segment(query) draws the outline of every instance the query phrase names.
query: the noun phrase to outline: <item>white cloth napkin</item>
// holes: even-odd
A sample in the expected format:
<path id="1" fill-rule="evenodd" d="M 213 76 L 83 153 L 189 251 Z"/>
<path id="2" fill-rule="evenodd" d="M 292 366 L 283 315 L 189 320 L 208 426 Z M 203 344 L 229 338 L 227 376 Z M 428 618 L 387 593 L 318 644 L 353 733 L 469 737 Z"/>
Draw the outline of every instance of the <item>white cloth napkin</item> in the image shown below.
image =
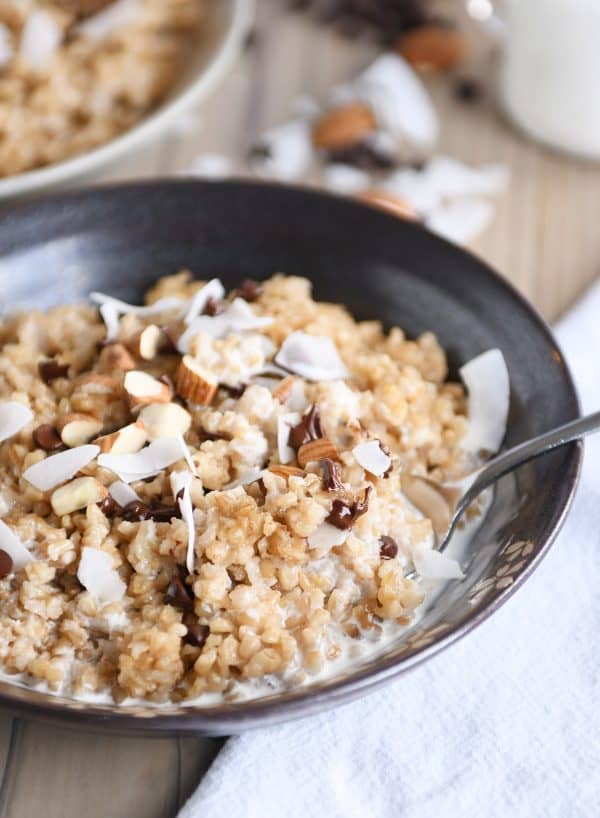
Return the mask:
<path id="1" fill-rule="evenodd" d="M 583 478 L 572 510 L 558 539 L 533 577 L 494 615 L 469 636 L 407 675 L 357 702 L 298 722 L 249 732 L 227 742 L 196 791 L 179 814 L 179 818 L 421 818 L 463 818 L 479 815 L 489 818 L 585 818 L 600 815 L 600 433 L 587 440 Z M 557 335 L 573 371 L 586 413 L 600 408 L 600 285 L 596 285 L 557 327 Z"/>

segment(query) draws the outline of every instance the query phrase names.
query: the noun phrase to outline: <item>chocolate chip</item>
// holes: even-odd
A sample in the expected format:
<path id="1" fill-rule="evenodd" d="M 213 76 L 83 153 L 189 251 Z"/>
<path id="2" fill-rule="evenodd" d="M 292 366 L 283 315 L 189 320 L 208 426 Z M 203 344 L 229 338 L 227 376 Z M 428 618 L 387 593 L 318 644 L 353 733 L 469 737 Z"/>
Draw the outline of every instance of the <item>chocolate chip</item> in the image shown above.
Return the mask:
<path id="1" fill-rule="evenodd" d="M 476 103 L 483 97 L 483 88 L 475 79 L 469 78 L 462 78 L 457 81 L 454 90 L 456 98 L 467 103 Z"/>
<path id="2" fill-rule="evenodd" d="M 262 284 L 251 279 L 244 279 L 239 287 L 233 293 L 235 297 L 239 297 L 248 302 L 254 302 L 262 295 L 264 288 Z"/>
<path id="3" fill-rule="evenodd" d="M 0 579 L 3 579 L 13 572 L 13 561 L 10 555 L 4 550 L 0 548 Z"/>
<path id="4" fill-rule="evenodd" d="M 201 648 L 203 647 L 210 632 L 210 629 L 208 625 L 196 623 L 198 624 L 187 624 L 187 633 L 184 638 L 185 642 L 196 647 Z"/>
<path id="5" fill-rule="evenodd" d="M 344 489 L 341 479 L 340 468 L 333 460 L 327 458 L 321 461 L 320 464 L 323 475 L 323 486 L 325 490 L 333 492 L 336 491 L 340 491 Z"/>
<path id="6" fill-rule="evenodd" d="M 244 383 L 234 386 L 222 383 L 219 383 L 219 388 L 226 392 L 230 397 L 237 399 L 241 397 L 244 393 L 248 385 Z"/>
<path id="7" fill-rule="evenodd" d="M 109 493 L 98 505 L 99 508 L 102 512 L 107 518 L 112 518 L 116 514 L 120 507 L 114 499 Z"/>
<path id="8" fill-rule="evenodd" d="M 63 448 L 63 443 L 59 434 L 55 427 L 49 424 L 42 424 L 35 429 L 33 433 L 33 440 L 38 447 L 48 452 L 57 450 Z"/>
<path id="9" fill-rule="evenodd" d="M 368 172 L 382 170 L 390 170 L 396 166 L 396 159 L 392 155 L 385 153 L 369 143 L 359 143 L 354 145 L 331 151 L 327 155 L 327 160 L 331 163 L 336 163 L 354 166 Z"/>
<path id="10" fill-rule="evenodd" d="M 164 504 L 158 501 L 154 501 L 149 505 L 141 501 L 135 500 L 125 506 L 123 510 L 123 519 L 129 522 L 138 522 L 148 520 L 152 520 L 156 522 L 169 522 L 174 518 L 181 518 L 181 512 L 178 506 Z"/>
<path id="11" fill-rule="evenodd" d="M 398 546 L 393 538 L 387 535 L 384 535 L 379 538 L 380 546 L 380 557 L 385 560 L 392 559 L 396 557 L 398 553 Z"/>
<path id="12" fill-rule="evenodd" d="M 160 351 L 165 354 L 171 354 L 178 353 L 177 344 L 176 340 L 172 331 L 169 327 L 165 326 L 161 326 L 160 328 L 165 340 L 164 345 L 162 345 Z"/>
<path id="13" fill-rule="evenodd" d="M 141 501 L 136 500 L 127 504 L 123 509 L 123 519 L 129 522 L 139 522 L 148 519 L 149 506 Z"/>
<path id="14" fill-rule="evenodd" d="M 272 158 L 272 148 L 266 143 L 257 143 L 251 147 L 247 155 L 248 162 L 254 162 L 252 161 L 261 162 L 266 161 Z"/>
<path id="15" fill-rule="evenodd" d="M 193 608 L 193 597 L 180 575 L 176 574 L 172 579 L 165 593 L 165 603 L 173 606 L 182 610 L 189 610 Z"/>
<path id="16" fill-rule="evenodd" d="M 314 403 L 303 416 L 298 424 L 290 429 L 288 441 L 288 445 L 295 449 L 299 449 L 304 444 L 317 439 L 325 437 L 321 424 L 318 407 Z"/>
<path id="17" fill-rule="evenodd" d="M 48 385 L 55 379 L 66 377 L 68 376 L 69 366 L 68 364 L 61 364 L 55 360 L 45 360 L 39 362 L 38 367 L 39 374 L 43 381 Z"/>
<path id="18" fill-rule="evenodd" d="M 211 297 L 207 299 L 207 301 L 202 314 L 213 317 L 218 315 L 224 312 L 225 308 L 225 304 L 222 300 L 218 300 Z"/>
<path id="19" fill-rule="evenodd" d="M 351 528 L 358 518 L 368 512 L 369 498 L 372 488 L 370 485 L 366 489 L 362 500 L 350 504 L 346 501 L 338 499 L 333 501 L 331 512 L 326 519 L 327 522 L 343 530 Z"/>
<path id="20" fill-rule="evenodd" d="M 354 38 L 361 35 L 368 36 L 375 35 L 382 43 L 390 44 L 403 32 L 413 27 L 426 23 L 431 18 L 426 0 L 289 0 L 289 6 L 296 11 L 311 11 L 319 22 L 333 26 L 339 33 Z"/>

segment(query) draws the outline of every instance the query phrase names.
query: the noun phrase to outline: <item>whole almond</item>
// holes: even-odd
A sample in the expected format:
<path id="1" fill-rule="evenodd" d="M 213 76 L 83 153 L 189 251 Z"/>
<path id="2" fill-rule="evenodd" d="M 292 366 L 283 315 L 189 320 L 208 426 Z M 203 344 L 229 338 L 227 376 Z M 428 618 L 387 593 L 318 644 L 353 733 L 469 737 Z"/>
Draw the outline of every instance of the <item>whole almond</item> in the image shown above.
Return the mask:
<path id="1" fill-rule="evenodd" d="M 316 123 L 313 130 L 313 142 L 316 147 L 326 150 L 334 150 L 344 148 L 361 142 L 371 133 L 377 129 L 377 120 L 371 107 L 363 102 L 355 102 L 347 105 L 330 109 Z"/>
<path id="2" fill-rule="evenodd" d="M 297 454 L 297 459 L 300 467 L 304 468 L 309 462 L 327 459 L 334 460 L 338 460 L 339 458 L 337 450 L 334 444 L 328 438 L 320 438 L 307 442 L 300 447 Z"/>
<path id="3" fill-rule="evenodd" d="M 421 71 L 445 71 L 455 68 L 465 58 L 467 51 L 467 45 L 465 39 L 461 33 L 453 28 L 437 25 L 425 25 L 410 30 L 402 36 L 397 45 L 397 49 L 400 53 L 412 66 Z"/>
<path id="4" fill-rule="evenodd" d="M 410 205 L 400 198 L 388 192 L 375 189 L 370 189 L 358 194 L 358 199 L 380 209 L 390 213 L 400 218 L 413 221 L 418 219 L 417 215 Z"/>

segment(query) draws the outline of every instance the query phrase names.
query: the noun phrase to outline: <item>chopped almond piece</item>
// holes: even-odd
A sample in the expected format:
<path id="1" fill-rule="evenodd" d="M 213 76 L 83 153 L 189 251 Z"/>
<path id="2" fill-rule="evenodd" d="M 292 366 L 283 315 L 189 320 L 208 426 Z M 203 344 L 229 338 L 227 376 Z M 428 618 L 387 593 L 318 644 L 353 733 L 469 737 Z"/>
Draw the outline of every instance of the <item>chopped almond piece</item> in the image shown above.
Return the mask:
<path id="1" fill-rule="evenodd" d="M 60 517 L 85 508 L 91 503 L 99 503 L 108 496 L 108 489 L 93 477 L 82 477 L 73 480 L 65 485 L 55 490 L 51 497 L 51 505 L 56 515 Z"/>
<path id="2" fill-rule="evenodd" d="M 397 49 L 406 60 L 418 70 L 423 71 L 446 71 L 454 68 L 465 58 L 468 49 L 465 38 L 461 32 L 447 26 L 430 24 L 417 27 L 410 30 L 401 37 L 397 45 Z"/>
<path id="3" fill-rule="evenodd" d="M 218 381 L 208 370 L 202 367 L 189 355 L 185 355 L 182 360 L 177 371 L 175 381 L 177 394 L 190 402 L 201 405 L 207 405 L 212 402 L 218 386 Z"/>
<path id="4" fill-rule="evenodd" d="M 269 466 L 268 470 L 274 474 L 278 476 L 282 477 L 286 479 L 291 476 L 304 476 L 305 472 L 301 469 L 296 467 L 278 464 L 274 464 Z"/>
<path id="5" fill-rule="evenodd" d="M 128 402 L 131 410 L 134 411 L 146 405 L 154 403 L 165 403 L 170 401 L 172 396 L 171 389 L 168 384 L 161 381 L 149 374 L 139 370 L 131 370 L 125 376 L 124 383 L 124 387 Z"/>
<path id="6" fill-rule="evenodd" d="M 127 371 L 135 369 L 136 364 L 132 356 L 122 343 L 113 343 L 105 346 L 101 351 L 99 356 L 98 367 L 101 372 L 111 373 L 116 370 Z"/>
<path id="7" fill-rule="evenodd" d="M 282 404 L 285 404 L 292 392 L 294 385 L 298 379 L 293 376 L 288 376 L 284 378 L 272 392 L 273 397 Z"/>
<path id="8" fill-rule="evenodd" d="M 148 440 L 148 436 L 144 424 L 139 420 L 136 422 L 128 425 L 110 434 L 102 436 L 96 439 L 94 443 L 100 447 L 102 453 L 108 453 L 116 455 L 127 454 L 132 454 L 138 452 Z"/>
<path id="9" fill-rule="evenodd" d="M 131 348 L 135 355 L 145 360 L 152 360 L 157 356 L 167 340 L 163 330 L 155 324 L 150 324 L 141 331 L 131 342 Z"/>
<path id="10" fill-rule="evenodd" d="M 299 448 L 297 455 L 298 464 L 303 468 L 310 462 L 324 460 L 322 459 L 338 460 L 339 458 L 337 450 L 334 444 L 328 438 L 321 438 L 307 442 Z"/>
<path id="11" fill-rule="evenodd" d="M 151 404 L 143 408 L 138 419 L 144 424 L 150 442 L 163 437 L 175 437 L 186 434 L 191 425 L 191 416 L 183 407 L 176 403 L 165 403 Z"/>
<path id="12" fill-rule="evenodd" d="M 363 201 L 400 218 L 413 221 L 417 220 L 417 215 L 410 205 L 398 197 L 387 192 L 375 189 L 370 189 L 359 194 L 358 198 Z"/>
<path id="13" fill-rule="evenodd" d="M 102 421 L 90 415 L 79 413 L 70 413 L 59 418 L 56 424 L 57 429 L 64 444 L 71 448 L 83 445 L 89 442 L 102 429 Z"/>

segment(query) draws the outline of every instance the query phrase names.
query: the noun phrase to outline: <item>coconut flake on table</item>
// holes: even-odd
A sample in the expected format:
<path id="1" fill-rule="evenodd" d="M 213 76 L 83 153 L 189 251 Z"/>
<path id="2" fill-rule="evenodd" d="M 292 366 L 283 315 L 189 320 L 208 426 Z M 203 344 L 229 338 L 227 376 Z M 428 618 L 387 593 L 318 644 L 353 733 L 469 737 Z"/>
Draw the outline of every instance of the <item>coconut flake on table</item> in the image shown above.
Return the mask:
<path id="1" fill-rule="evenodd" d="M 461 441 L 461 448 L 476 454 L 482 450 L 494 453 L 499 449 L 505 436 L 510 402 L 510 387 L 509 374 L 503 354 L 499 349 L 490 349 L 471 360 L 458 371 L 468 393 L 468 411 L 469 427 L 466 435 Z"/>
<path id="2" fill-rule="evenodd" d="M 90 293 L 90 300 L 95 303 L 101 306 L 107 304 L 112 306 L 118 315 L 127 314 L 131 313 L 142 317 L 146 317 L 171 310 L 180 310 L 186 308 L 188 304 L 188 300 L 173 296 L 167 296 L 160 299 L 150 305 L 133 305 L 111 296 L 100 292 L 95 291 Z"/>
<path id="3" fill-rule="evenodd" d="M 91 547 L 83 547 L 77 573 L 78 579 L 90 594 L 101 604 L 107 604 L 121 600 L 125 594 L 126 586 L 113 564 L 113 560 L 110 554 L 100 549 Z"/>
<path id="4" fill-rule="evenodd" d="M 231 159 L 223 155 L 214 153 L 206 153 L 197 156 L 186 170 L 182 171 L 183 175 L 189 175 L 203 178 L 214 179 L 225 178 L 231 175 L 234 169 Z"/>
<path id="5" fill-rule="evenodd" d="M 307 94 L 299 94 L 291 99 L 289 106 L 289 109 L 292 114 L 297 117 L 312 119 L 318 116 L 321 110 L 321 106 L 315 98 Z"/>
<path id="6" fill-rule="evenodd" d="M 460 579 L 464 578 L 464 574 L 457 560 L 453 559 L 438 551 L 429 547 L 425 544 L 420 544 L 413 547 L 412 556 L 413 563 L 417 572 L 423 579 L 440 580 Z"/>
<path id="7" fill-rule="evenodd" d="M 425 172 L 409 168 L 405 168 L 392 173 L 381 186 L 383 190 L 397 197 L 402 200 L 421 216 L 426 215 L 436 209 L 441 203 L 440 195 L 427 176 Z"/>
<path id="8" fill-rule="evenodd" d="M 170 477 L 171 489 L 181 512 L 182 518 L 186 525 L 188 530 L 188 539 L 186 557 L 186 567 L 190 575 L 194 572 L 195 552 L 195 523 L 193 513 L 193 507 L 191 497 L 191 486 L 193 477 L 192 472 L 182 471 L 180 472 L 173 472 Z M 181 496 L 177 496 L 182 492 Z"/>
<path id="9" fill-rule="evenodd" d="M 12 560 L 14 569 L 19 570 L 34 559 L 28 549 L 16 534 L 4 522 L 0 520 L 0 548 L 10 555 Z"/>
<path id="10" fill-rule="evenodd" d="M 423 174 L 433 189 L 437 191 L 440 197 L 449 198 L 475 196 L 498 196 L 505 192 L 508 186 L 510 178 L 510 170 L 506 165 L 498 164 L 491 164 L 474 167 L 468 166 L 449 156 L 440 155 L 432 158 L 424 170 Z"/>
<path id="11" fill-rule="evenodd" d="M 137 494 L 131 487 L 122 481 L 115 481 L 108 488 L 109 493 L 118 505 L 122 508 L 133 502 L 141 502 L 141 498 Z"/>
<path id="12" fill-rule="evenodd" d="M 226 292 L 224 287 L 219 279 L 214 278 L 196 292 L 191 301 L 188 309 L 184 318 L 184 323 L 187 326 L 203 312 L 209 300 L 219 301 L 224 298 Z"/>
<path id="13" fill-rule="evenodd" d="M 286 464 L 292 461 L 295 457 L 295 451 L 289 444 L 289 437 L 291 429 L 295 426 L 299 424 L 301 420 L 301 416 L 299 412 L 291 412 L 280 415 L 278 419 L 277 438 L 279 460 L 281 464 Z"/>
<path id="14" fill-rule="evenodd" d="M 95 40 L 100 40 L 112 35 L 120 29 L 132 23 L 141 12 L 139 0 L 117 0 L 105 8 L 86 18 L 75 27 L 76 32 Z"/>
<path id="15" fill-rule="evenodd" d="M 128 484 L 135 481 L 153 477 L 177 461 L 185 458 L 185 452 L 178 438 L 160 438 L 138 452 L 133 454 L 114 455 L 110 454 L 101 454 L 98 458 L 98 464 L 102 467 L 114 472 L 124 482 Z"/>
<path id="16" fill-rule="evenodd" d="M 0 22 L 0 70 L 4 67 L 11 61 L 14 56 L 14 52 L 11 33 L 7 26 Z"/>
<path id="17" fill-rule="evenodd" d="M 177 341 L 177 349 L 182 354 L 188 354 L 191 340 L 200 333 L 204 333 L 215 339 L 222 339 L 233 333 L 241 333 L 264 328 L 273 323 L 273 318 L 266 316 L 259 316 L 255 314 L 249 304 L 241 298 L 236 298 L 223 313 L 216 316 L 200 315 L 191 321 L 187 328 Z"/>
<path id="18" fill-rule="evenodd" d="M 285 340 L 275 358 L 275 363 L 288 370 L 293 372 L 310 381 L 322 381 L 343 379 L 348 377 L 349 373 L 341 359 L 333 340 L 327 336 L 321 336 L 309 335 L 301 331 L 293 331 Z"/>
<path id="19" fill-rule="evenodd" d="M 361 467 L 377 477 L 383 477 L 392 465 L 391 457 L 383 451 L 379 439 L 360 443 L 352 449 L 352 453 Z"/>
<path id="20" fill-rule="evenodd" d="M 290 181 L 302 178 L 308 170 L 312 162 L 313 156 L 313 150 L 310 124 L 302 119 L 296 119 L 265 132 L 260 138 L 258 147 L 265 147 L 265 157 L 250 157 L 250 163 L 255 171 L 281 179 Z"/>
<path id="21" fill-rule="evenodd" d="M 12 401 L 0 402 L 0 443 L 12 437 L 24 428 L 27 424 L 31 422 L 34 416 L 32 412 L 29 408 L 18 402 Z"/>
<path id="22" fill-rule="evenodd" d="M 345 164 L 332 163 L 326 166 L 323 172 L 324 183 L 327 188 L 338 193 L 351 195 L 365 190 L 371 186 L 369 174 L 362 170 Z"/>
<path id="23" fill-rule="evenodd" d="M 477 198 L 465 198 L 454 200 L 437 208 L 429 213 L 425 221 L 426 226 L 432 231 L 448 240 L 461 245 L 467 244 L 474 239 L 489 226 L 493 219 L 495 208 L 488 200 Z"/>
<path id="24" fill-rule="evenodd" d="M 48 457 L 27 468 L 23 473 L 23 477 L 36 488 L 41 491 L 47 491 L 67 481 L 96 458 L 100 452 L 100 447 L 93 444 L 88 444 L 75 447 Z"/>
<path id="25" fill-rule="evenodd" d="M 307 540 L 309 548 L 318 551 L 321 557 L 332 548 L 343 544 L 349 535 L 349 530 L 342 530 L 324 521 L 308 536 Z"/>
<path id="26" fill-rule="evenodd" d="M 21 35 L 19 50 L 19 55 L 35 72 L 42 72 L 48 68 L 63 39 L 63 32 L 55 18 L 50 12 L 43 9 L 34 9 L 27 16 Z"/>

